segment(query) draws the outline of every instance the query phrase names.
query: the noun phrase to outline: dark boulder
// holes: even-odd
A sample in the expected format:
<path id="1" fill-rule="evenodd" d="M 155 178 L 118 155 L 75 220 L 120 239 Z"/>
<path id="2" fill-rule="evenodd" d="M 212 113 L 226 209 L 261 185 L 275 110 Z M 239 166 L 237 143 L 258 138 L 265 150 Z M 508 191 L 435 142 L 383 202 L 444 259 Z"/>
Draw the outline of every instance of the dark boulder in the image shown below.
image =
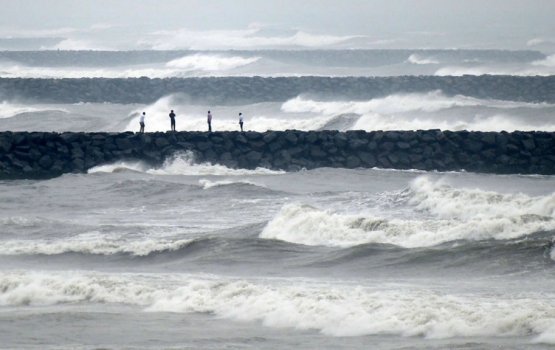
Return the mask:
<path id="1" fill-rule="evenodd" d="M 53 165 L 53 161 L 49 154 L 42 156 L 38 162 L 40 166 L 44 169 L 51 169 L 49 168 Z"/>
<path id="2" fill-rule="evenodd" d="M 166 138 L 162 137 L 157 137 L 154 142 L 155 146 L 159 148 L 163 148 L 169 145 L 170 144 L 168 140 Z M 121 147 L 120 149 L 122 149 Z"/>
<path id="3" fill-rule="evenodd" d="M 284 137 L 287 142 L 292 145 L 296 145 L 298 141 L 298 137 L 297 136 L 294 132 L 288 131 L 286 131 Z"/>
<path id="4" fill-rule="evenodd" d="M 360 166 L 361 164 L 361 162 L 359 158 L 353 155 L 351 155 L 347 157 L 346 164 L 345 164 L 347 168 L 356 168 Z"/>
<path id="5" fill-rule="evenodd" d="M 6 136 L 2 136 L 1 138 L 0 136 L 0 152 L 8 152 L 11 150 L 12 146 L 12 141 L 10 137 Z"/>
<path id="6" fill-rule="evenodd" d="M 526 138 L 521 140 L 522 144 L 525 150 L 530 151 L 534 150 L 536 147 L 536 145 L 533 139 L 531 138 Z"/>
<path id="7" fill-rule="evenodd" d="M 368 152 L 359 152 L 358 155 L 363 165 L 364 165 L 368 167 L 372 167 L 376 166 L 376 159 L 374 155 Z"/>

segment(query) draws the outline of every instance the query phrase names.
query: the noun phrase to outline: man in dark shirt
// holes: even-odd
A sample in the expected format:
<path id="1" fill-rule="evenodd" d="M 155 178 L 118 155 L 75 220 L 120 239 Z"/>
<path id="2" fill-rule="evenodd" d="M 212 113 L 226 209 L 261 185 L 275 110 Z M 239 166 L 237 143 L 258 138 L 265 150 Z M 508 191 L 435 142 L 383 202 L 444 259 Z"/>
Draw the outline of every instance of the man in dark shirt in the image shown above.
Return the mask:
<path id="1" fill-rule="evenodd" d="M 175 116 L 176 116 L 173 110 L 172 109 L 169 115 L 171 122 L 171 131 L 175 131 Z"/>

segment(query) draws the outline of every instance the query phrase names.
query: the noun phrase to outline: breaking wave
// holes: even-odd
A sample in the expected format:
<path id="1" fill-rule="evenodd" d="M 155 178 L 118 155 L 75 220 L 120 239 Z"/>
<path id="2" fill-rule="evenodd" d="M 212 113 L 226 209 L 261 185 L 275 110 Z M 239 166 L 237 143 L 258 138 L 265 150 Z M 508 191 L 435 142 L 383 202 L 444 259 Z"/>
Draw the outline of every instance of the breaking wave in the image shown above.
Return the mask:
<path id="1" fill-rule="evenodd" d="M 0 119 L 5 119 L 14 117 L 21 114 L 28 113 L 32 113 L 48 111 L 56 110 L 57 111 L 66 112 L 66 110 L 60 109 L 51 109 L 40 106 L 30 106 L 18 104 L 11 103 L 7 101 L 2 101 L 0 104 Z"/>
<path id="2" fill-rule="evenodd" d="M 432 57 L 424 57 L 420 55 L 416 54 L 411 54 L 407 60 L 409 63 L 421 65 L 435 64 L 439 64 L 440 62 L 436 59 Z"/>
<path id="3" fill-rule="evenodd" d="M 170 110 L 174 110 L 178 113 L 176 129 L 186 131 L 202 130 L 203 131 L 207 129 L 205 111 L 201 113 L 197 111 L 186 112 L 192 108 L 185 102 L 180 100 L 180 95 L 170 95 L 159 99 L 154 103 L 141 109 L 138 109 L 130 113 L 130 117 L 132 118 L 125 129 L 127 131 L 136 131 L 140 113 L 145 112 L 147 117 L 145 122 L 147 131 L 167 131 L 169 123 L 167 116 Z M 310 117 L 299 115 L 290 115 L 282 113 L 278 110 L 274 113 L 271 111 L 267 114 L 260 109 L 264 106 L 256 105 L 248 105 L 235 108 L 232 115 L 236 115 L 236 111 L 240 110 L 245 112 L 245 109 L 253 111 L 254 115 L 247 115 L 245 118 L 245 129 L 262 132 L 269 130 L 284 130 L 288 129 L 305 130 L 310 130 L 319 129 L 325 126 L 334 116 L 318 116 Z M 214 129 L 220 131 L 234 131 L 238 130 L 238 123 L 235 118 L 231 119 L 230 113 L 227 109 L 221 114 L 216 111 L 212 108 L 214 116 L 212 123 Z"/>
<path id="4" fill-rule="evenodd" d="M 405 219 L 389 218 L 374 214 L 347 214 L 334 212 L 296 203 L 285 205 L 277 215 L 269 222 L 260 235 L 261 238 L 276 239 L 299 244 L 338 247 L 348 247 L 368 243 L 379 243 L 392 244 L 409 248 L 432 246 L 451 241 L 462 240 L 513 239 L 537 232 L 555 229 L 555 193 L 533 198 L 523 194 L 503 194 L 478 190 L 458 189 L 448 186 L 440 181 L 434 182 L 424 176 L 416 179 L 412 182 L 407 193 L 407 205 L 422 215 L 418 217 Z"/>
<path id="5" fill-rule="evenodd" d="M 203 188 L 204 189 L 208 189 L 216 187 L 234 185 L 248 185 L 260 187 L 264 187 L 265 186 L 261 185 L 249 180 L 232 180 L 232 179 L 217 181 L 213 181 L 206 179 L 201 179 L 200 178 L 199 183 Z"/>
<path id="6" fill-rule="evenodd" d="M 2 272 L 0 276 L 0 305 L 6 306 L 43 305 L 86 303 L 124 304 L 142 307 L 146 312 L 212 313 L 222 318 L 240 321 L 258 321 L 267 327 L 315 330 L 330 336 L 356 336 L 378 334 L 393 334 L 407 337 L 416 336 L 439 339 L 456 337 L 497 336 L 536 336 L 536 341 L 549 343 L 552 339 L 549 333 L 555 325 L 555 305 L 552 298 L 532 298 L 525 295 L 512 296 L 491 294 L 481 295 L 448 294 L 427 289 L 384 285 L 379 288 L 305 280 L 301 283 L 294 280 L 248 280 L 205 275 L 131 274 L 71 273 L 42 273 Z"/>
<path id="7" fill-rule="evenodd" d="M 140 240 L 127 240 L 120 237 L 106 237 L 99 235 L 81 235 L 75 237 L 59 240 L 3 240 L 0 249 L 0 255 L 55 255 L 67 253 L 77 253 L 102 255 L 129 254 L 135 256 L 145 256 L 155 252 L 170 251 L 175 251 L 187 245 L 193 241 L 192 239 L 176 239 L 176 240 L 156 238 L 147 238 Z"/>
<path id="8" fill-rule="evenodd" d="M 166 67 L 177 68 L 181 70 L 192 71 L 223 71 L 232 69 L 251 64 L 259 60 L 261 57 L 252 57 L 246 58 L 238 56 L 227 57 L 216 55 L 194 54 L 196 55 L 190 55 L 167 62 Z"/>
<path id="9" fill-rule="evenodd" d="M 237 119 L 233 117 L 241 110 L 245 116 L 245 129 L 262 132 L 269 130 L 319 130 L 323 129 L 350 130 L 409 130 L 426 129 L 490 131 L 539 130 L 547 131 L 555 130 L 555 123 L 547 116 L 554 105 L 479 99 L 461 95 L 448 96 L 439 91 L 435 91 L 427 93 L 396 94 L 364 101 L 321 101 L 299 96 L 289 100 L 280 105 L 275 103 L 245 105 L 238 107 L 217 107 L 213 123 L 214 130 L 225 131 L 238 131 Z M 126 131 L 137 131 L 139 113 L 146 112 L 146 131 L 167 131 L 169 124 L 168 114 L 171 109 L 178 111 L 177 130 L 191 131 L 196 130 L 206 130 L 205 108 L 195 105 L 190 105 L 179 95 L 170 95 L 160 99 L 154 103 L 130 113 Z"/>
<path id="10" fill-rule="evenodd" d="M 550 76 L 555 74 L 555 55 L 551 55 L 544 59 L 531 62 L 530 64 L 522 66 L 468 66 L 449 66 L 443 67 L 437 70 L 433 75 L 440 76 L 454 76 L 473 75 L 477 76 L 482 75 L 501 75 L 524 76 Z"/>
<path id="11" fill-rule="evenodd" d="M 440 91 L 428 92 L 430 93 L 395 94 L 366 101 L 321 101 L 309 99 L 299 96 L 284 103 L 280 109 L 285 113 L 310 113 L 319 115 L 318 120 L 322 122 L 329 123 L 338 116 L 351 114 L 358 115 L 357 119 L 351 117 L 351 122 L 346 126 L 350 129 L 361 130 L 410 130 L 438 128 L 444 130 L 515 131 L 516 130 L 555 130 L 555 124 L 547 118 L 523 117 L 521 108 L 531 111 L 552 107 L 551 105 L 491 100 L 484 100 L 460 95 L 452 96 L 447 96 Z M 470 110 L 454 113 L 448 113 L 465 107 Z M 314 123 L 317 127 L 321 127 L 319 123 Z"/>
<path id="12" fill-rule="evenodd" d="M 253 170 L 245 169 L 232 169 L 222 165 L 207 163 L 196 163 L 192 152 L 180 152 L 165 160 L 161 167 L 154 167 L 144 162 L 139 161 L 131 162 L 121 161 L 109 164 L 94 167 L 88 170 L 88 174 L 101 173 L 111 173 L 125 171 L 134 171 L 157 175 L 185 175 L 189 176 L 208 175 L 222 175 L 226 176 L 241 175 L 266 175 L 281 174 L 285 172 L 281 171 L 275 171 L 264 168 L 257 168 Z"/>
<path id="13" fill-rule="evenodd" d="M 234 30 L 220 30 L 198 31 L 186 29 L 168 30 L 154 32 L 146 39 L 144 39 L 139 43 L 144 46 L 148 46 L 155 50 L 165 50 L 186 49 L 201 50 L 251 48 L 261 49 L 264 48 L 295 48 L 304 47 L 309 48 L 332 47 L 347 42 L 352 39 L 358 38 L 360 36 L 339 36 L 314 34 L 301 31 L 286 36 L 264 35 L 259 26 L 250 26 L 249 28 Z"/>
<path id="14" fill-rule="evenodd" d="M 530 103 L 490 100 L 485 100 L 461 95 L 451 96 L 447 96 L 442 92 L 438 90 L 426 93 L 393 94 L 380 98 L 376 98 L 366 101 L 320 101 L 309 99 L 299 96 L 284 103 L 281 108 L 284 112 L 307 113 L 305 112 L 319 113 L 329 115 L 334 115 L 346 113 L 354 113 L 363 115 L 368 113 L 393 114 L 411 112 L 435 112 L 457 107 L 471 107 L 484 106 L 502 108 L 507 109 L 519 107 L 541 107 L 542 105 Z"/>

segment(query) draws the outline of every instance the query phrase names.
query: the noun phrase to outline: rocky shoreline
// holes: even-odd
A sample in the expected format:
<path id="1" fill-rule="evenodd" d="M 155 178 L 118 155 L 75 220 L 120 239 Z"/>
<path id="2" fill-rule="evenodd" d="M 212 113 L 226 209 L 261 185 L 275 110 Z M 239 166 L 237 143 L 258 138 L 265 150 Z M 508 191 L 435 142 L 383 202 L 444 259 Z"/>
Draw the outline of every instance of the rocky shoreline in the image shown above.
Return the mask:
<path id="1" fill-rule="evenodd" d="M 120 160 L 140 160 L 158 166 L 165 160 L 180 151 L 192 151 L 197 161 L 225 165 L 231 168 L 253 168 L 260 167 L 293 171 L 320 167 L 413 169 L 447 171 L 466 171 L 507 174 L 555 174 L 555 132 L 482 132 L 426 130 L 412 131 L 346 131 L 286 131 L 249 132 L 174 132 L 141 134 L 132 132 L 118 133 L 0 132 L 0 179 L 26 179 L 55 177 L 65 173 L 83 173 L 92 167 Z"/>

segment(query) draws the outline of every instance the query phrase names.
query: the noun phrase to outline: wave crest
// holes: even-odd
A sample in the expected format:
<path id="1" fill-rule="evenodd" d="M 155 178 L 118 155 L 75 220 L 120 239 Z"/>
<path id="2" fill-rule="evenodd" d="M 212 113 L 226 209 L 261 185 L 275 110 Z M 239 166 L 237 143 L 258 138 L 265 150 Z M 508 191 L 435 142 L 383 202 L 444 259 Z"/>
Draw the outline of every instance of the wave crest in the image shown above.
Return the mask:
<path id="1" fill-rule="evenodd" d="M 190 55 L 167 62 L 165 66 L 187 71 L 224 71 L 248 65 L 257 61 L 261 58 L 259 57 L 250 57 L 246 58 L 238 56 L 226 57 L 217 55 L 196 54 Z"/>
<path id="2" fill-rule="evenodd" d="M 0 255 L 57 255 L 67 253 L 76 253 L 102 255 L 129 254 L 135 256 L 146 256 L 152 253 L 167 251 L 175 251 L 191 243 L 193 239 L 146 238 L 141 240 L 129 240 L 118 237 L 105 237 L 97 235 L 82 235 L 66 239 L 60 240 L 3 240 L 1 244 Z"/>
<path id="3" fill-rule="evenodd" d="M 156 175 L 184 175 L 188 176 L 209 175 L 225 176 L 242 175 L 264 175 L 283 174 L 283 171 L 275 171 L 264 168 L 257 168 L 253 170 L 245 169 L 232 169 L 222 165 L 207 163 L 196 163 L 192 152 L 189 151 L 185 152 L 179 152 L 165 160 L 161 167 L 154 167 L 143 162 L 131 162 L 121 161 L 109 164 L 94 167 L 88 170 L 88 174 L 99 173 L 111 173 L 123 171 L 133 171 L 146 173 Z"/>
<path id="4" fill-rule="evenodd" d="M 53 273 L 4 273 L 0 274 L 0 305 L 48 305 L 64 303 L 106 303 L 135 305 L 152 312 L 203 313 L 209 312 L 223 318 L 242 321 L 261 321 L 264 326 L 278 328 L 291 327 L 307 330 L 317 330 L 324 334 L 332 336 L 356 336 L 376 334 L 390 334 L 436 338 L 491 336 L 521 336 L 538 335 L 538 341 L 548 342 L 550 338 L 548 332 L 555 327 L 555 306 L 550 298 L 540 299 L 525 296 L 511 297 L 495 295 L 457 295 L 441 293 L 431 290 L 382 286 L 381 289 L 312 281 L 279 280 L 253 281 L 218 276 L 149 274 Z"/>
<path id="5" fill-rule="evenodd" d="M 409 248 L 432 246 L 452 241 L 461 240 L 513 239 L 533 233 L 555 229 L 555 193 L 538 197 L 530 197 L 523 194 L 510 195 L 478 190 L 456 189 L 442 183 L 430 181 L 427 177 L 419 177 L 411 183 L 407 204 L 421 213 L 421 217 L 406 219 L 401 219 L 365 214 L 341 214 L 296 203 L 285 205 L 275 217 L 269 222 L 260 235 L 260 238 L 281 240 L 299 244 L 338 247 L 348 247 L 368 243 L 377 243 L 392 244 Z"/>

